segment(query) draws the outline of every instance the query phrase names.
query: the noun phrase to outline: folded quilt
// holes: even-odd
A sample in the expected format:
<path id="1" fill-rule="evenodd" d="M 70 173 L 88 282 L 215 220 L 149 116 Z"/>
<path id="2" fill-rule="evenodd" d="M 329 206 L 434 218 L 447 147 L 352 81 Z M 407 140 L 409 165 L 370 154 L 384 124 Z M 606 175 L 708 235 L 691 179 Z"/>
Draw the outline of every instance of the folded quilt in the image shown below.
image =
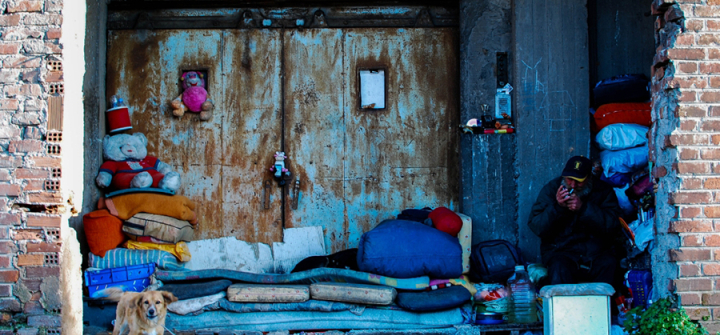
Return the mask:
<path id="1" fill-rule="evenodd" d="M 99 207 L 108 209 L 110 213 L 118 217 L 123 220 L 128 220 L 139 212 L 169 216 L 180 220 L 184 220 L 193 224 L 197 223 L 197 218 L 194 212 L 195 205 L 189 198 L 179 195 L 170 195 L 151 193 L 133 193 L 131 194 L 120 195 L 109 198 L 100 199 L 99 203 Z"/>
<path id="2" fill-rule="evenodd" d="M 158 250 L 132 250 L 121 248 L 106 251 L 105 257 L 100 257 L 89 253 L 89 267 L 103 269 L 151 263 L 155 263 L 157 268 L 174 271 L 181 271 L 185 269 L 178 263 L 176 257 L 166 251 Z"/>

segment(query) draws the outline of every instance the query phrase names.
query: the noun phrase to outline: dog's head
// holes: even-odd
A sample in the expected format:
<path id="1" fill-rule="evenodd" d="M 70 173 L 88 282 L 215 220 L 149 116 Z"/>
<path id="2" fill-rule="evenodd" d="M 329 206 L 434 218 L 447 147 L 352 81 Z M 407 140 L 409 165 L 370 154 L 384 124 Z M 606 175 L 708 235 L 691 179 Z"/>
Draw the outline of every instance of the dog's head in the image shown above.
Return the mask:
<path id="1" fill-rule="evenodd" d="M 146 291 L 148 292 L 143 292 L 136 297 L 134 302 L 140 315 L 145 317 L 149 321 L 154 321 L 165 317 L 167 310 L 167 305 L 178 300 L 172 293 L 163 291 Z"/>

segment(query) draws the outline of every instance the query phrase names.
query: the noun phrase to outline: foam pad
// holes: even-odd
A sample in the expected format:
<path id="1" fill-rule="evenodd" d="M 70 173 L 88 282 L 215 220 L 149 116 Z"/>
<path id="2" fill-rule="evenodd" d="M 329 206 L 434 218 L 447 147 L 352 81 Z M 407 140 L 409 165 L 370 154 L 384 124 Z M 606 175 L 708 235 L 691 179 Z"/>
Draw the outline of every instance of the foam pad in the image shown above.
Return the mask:
<path id="1" fill-rule="evenodd" d="M 179 283 L 167 284 L 159 288 L 158 290 L 173 293 L 179 300 L 183 300 L 213 295 L 226 290 L 232 283 L 230 280 L 215 280 L 215 281 L 187 284 Z"/>
<path id="2" fill-rule="evenodd" d="M 356 284 L 340 283 L 315 283 L 310 286 L 311 297 L 317 300 L 321 300 L 342 302 L 362 304 L 383 305 L 388 305 L 392 303 L 397 293 L 393 288 L 385 286 Z"/>

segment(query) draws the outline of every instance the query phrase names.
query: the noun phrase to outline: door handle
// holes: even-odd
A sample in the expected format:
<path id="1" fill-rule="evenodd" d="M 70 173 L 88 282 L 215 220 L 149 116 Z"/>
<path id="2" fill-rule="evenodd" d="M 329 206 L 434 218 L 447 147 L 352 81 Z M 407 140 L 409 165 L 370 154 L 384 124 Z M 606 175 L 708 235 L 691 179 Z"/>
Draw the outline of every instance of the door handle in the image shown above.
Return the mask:
<path id="1" fill-rule="evenodd" d="M 299 176 L 296 176 L 296 180 L 293 187 L 293 196 L 291 206 L 293 210 L 297 210 L 298 208 L 299 201 L 300 195 L 300 180 Z"/>
<path id="2" fill-rule="evenodd" d="M 270 180 L 265 180 L 264 183 L 263 208 L 266 210 L 270 208 L 270 199 L 271 189 L 272 185 Z"/>

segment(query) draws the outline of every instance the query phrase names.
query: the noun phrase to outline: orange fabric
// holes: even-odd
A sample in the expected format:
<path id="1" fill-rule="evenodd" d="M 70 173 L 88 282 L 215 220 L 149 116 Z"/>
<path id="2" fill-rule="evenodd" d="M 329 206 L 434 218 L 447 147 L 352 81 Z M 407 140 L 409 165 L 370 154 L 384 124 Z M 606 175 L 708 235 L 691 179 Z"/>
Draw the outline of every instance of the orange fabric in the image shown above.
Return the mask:
<path id="1" fill-rule="evenodd" d="M 126 240 L 125 236 L 122 231 L 122 221 L 118 218 L 112 215 L 106 210 L 98 210 L 89 213 L 83 216 L 83 227 L 90 250 L 96 256 L 104 257 L 107 251 L 116 248 Z"/>
<path id="2" fill-rule="evenodd" d="M 197 218 L 194 210 L 196 204 L 186 197 L 179 195 L 169 195 L 154 193 L 132 193 L 112 197 L 101 200 L 109 212 L 123 220 L 127 220 L 136 214 L 141 212 L 168 216 L 181 220 L 188 221 L 192 224 L 197 224 Z"/>
<path id="3" fill-rule="evenodd" d="M 611 124 L 624 123 L 639 124 L 650 128 L 652 122 L 651 115 L 651 106 L 650 101 L 646 103 L 618 103 L 606 104 L 599 107 L 594 116 L 595 123 L 597 127 L 595 131 L 599 131 L 603 128 Z"/>

